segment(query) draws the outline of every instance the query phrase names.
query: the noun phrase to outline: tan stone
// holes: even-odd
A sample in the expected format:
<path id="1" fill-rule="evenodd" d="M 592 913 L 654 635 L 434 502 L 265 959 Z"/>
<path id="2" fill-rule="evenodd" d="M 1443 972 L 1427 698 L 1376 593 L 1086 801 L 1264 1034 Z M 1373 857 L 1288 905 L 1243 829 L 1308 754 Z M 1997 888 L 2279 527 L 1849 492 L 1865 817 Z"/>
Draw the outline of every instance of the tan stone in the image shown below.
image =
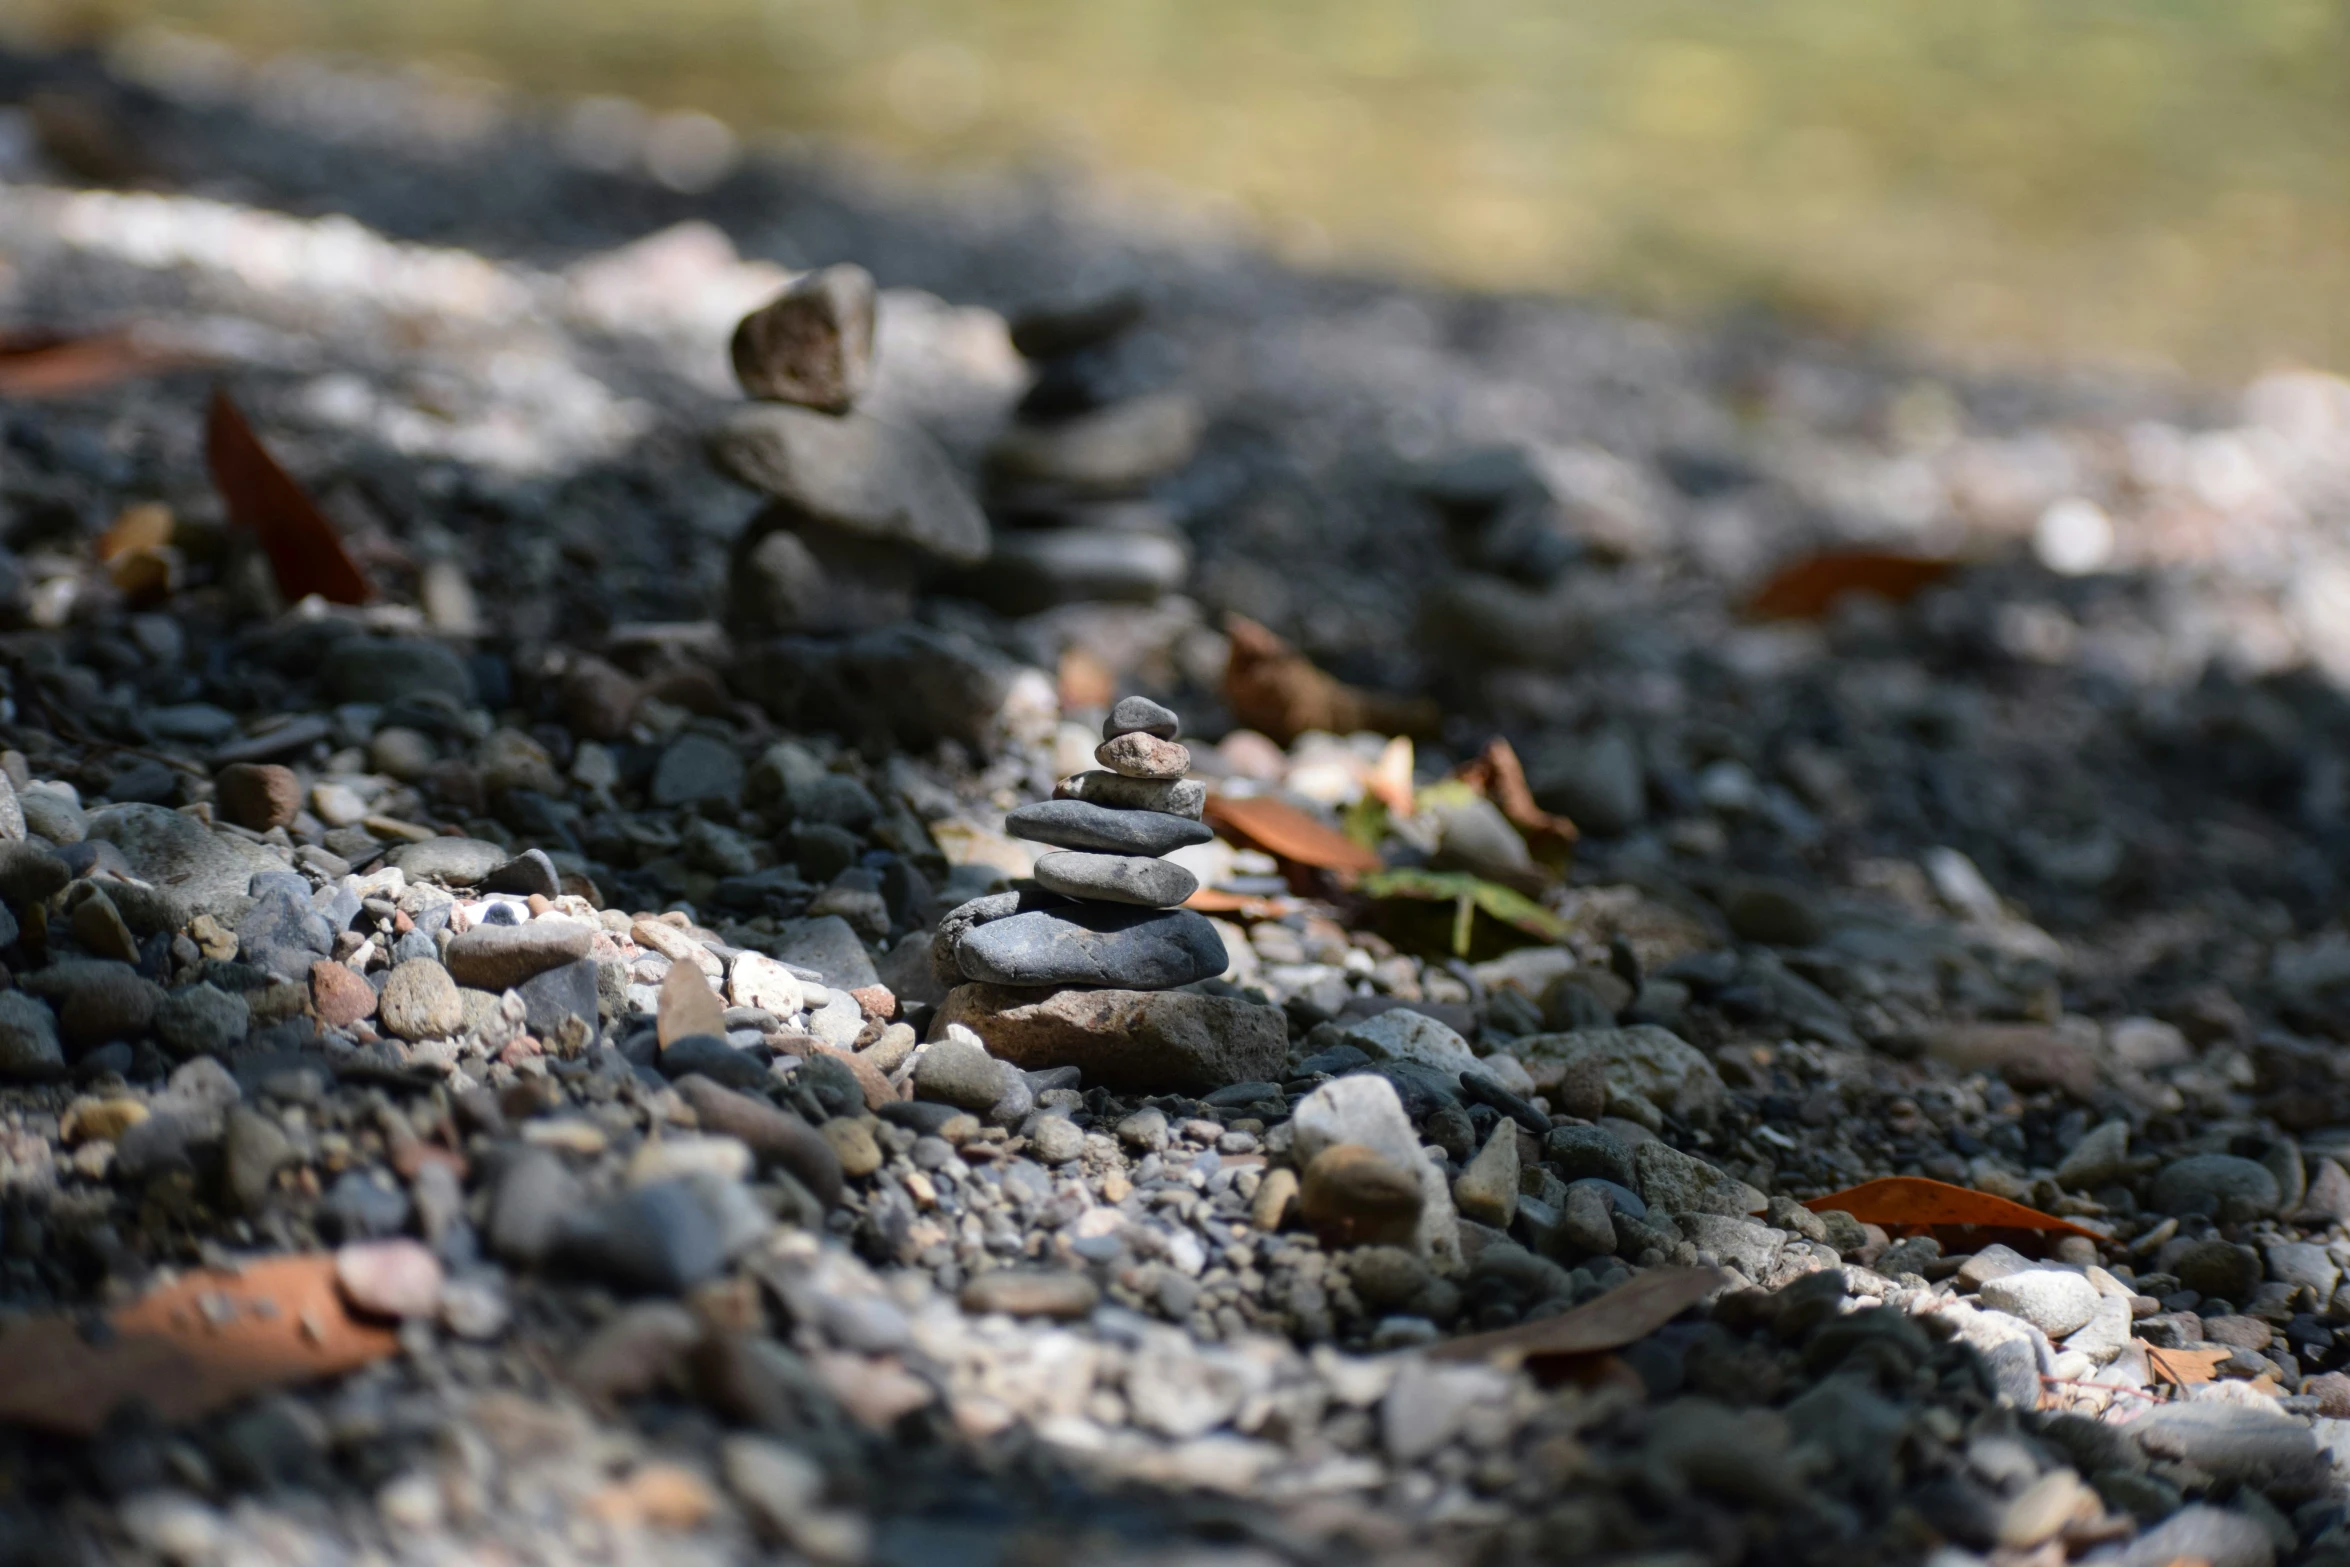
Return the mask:
<path id="1" fill-rule="evenodd" d="M 312 965 L 310 976 L 313 1008 L 320 1021 L 331 1027 L 342 1029 L 370 1016 L 377 1010 L 378 998 L 375 989 L 367 980 L 344 963 L 322 960 Z"/>
<path id="2" fill-rule="evenodd" d="M 236 825 L 259 832 L 291 824 L 302 807 L 302 791 L 298 777 L 288 767 L 272 764 L 236 763 L 222 769 L 214 778 L 216 806 L 222 816 Z"/>
<path id="3" fill-rule="evenodd" d="M 1330 1245 L 1412 1244 L 1424 1200 L 1417 1175 L 1361 1144 L 1342 1143 L 1328 1147 L 1314 1157 L 1300 1182 L 1299 1210 L 1306 1223 Z"/>

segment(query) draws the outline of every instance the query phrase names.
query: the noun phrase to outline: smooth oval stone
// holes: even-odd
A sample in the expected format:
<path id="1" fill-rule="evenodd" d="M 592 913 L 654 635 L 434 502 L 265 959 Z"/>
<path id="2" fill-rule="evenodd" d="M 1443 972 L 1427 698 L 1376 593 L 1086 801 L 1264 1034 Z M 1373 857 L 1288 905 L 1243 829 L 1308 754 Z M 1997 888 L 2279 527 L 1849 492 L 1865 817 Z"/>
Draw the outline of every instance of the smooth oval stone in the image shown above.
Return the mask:
<path id="1" fill-rule="evenodd" d="M 1197 820 L 1203 815 L 1206 787 L 1203 781 L 1184 778 L 1166 779 L 1137 779 L 1106 771 L 1088 771 L 1063 780 L 1055 788 L 1056 799 L 1081 801 L 1114 810 L 1147 810 Z"/>
<path id="2" fill-rule="evenodd" d="M 1190 768 L 1190 754 L 1187 748 L 1176 742 L 1145 733 L 1128 733 L 1103 742 L 1095 751 L 1096 760 L 1117 774 L 1130 778 L 1157 780 L 1180 779 Z"/>
<path id="3" fill-rule="evenodd" d="M 1214 833 L 1201 822 L 1160 811 L 1137 809 L 1114 809 L 1078 800 L 1053 800 L 1022 806 L 1007 815 L 1004 830 L 1013 837 L 1050 844 L 1060 848 L 1114 855 L 1161 856 L 1177 848 L 1210 842 Z"/>
<path id="4" fill-rule="evenodd" d="M 1119 700 L 1110 711 L 1103 728 L 1105 742 L 1130 733 L 1141 733 L 1172 741 L 1178 738 L 1180 731 L 1179 717 L 1169 708 L 1140 695 L 1131 695 Z"/>
<path id="5" fill-rule="evenodd" d="M 1039 886 L 1070 897 L 1161 909 L 1182 905 L 1198 888 L 1197 877 L 1181 866 L 1163 859 L 1063 850 L 1041 856 L 1033 873 Z"/>
<path id="6" fill-rule="evenodd" d="M 1025 987 L 1078 984 L 1145 990 L 1170 988 L 1221 975 L 1230 964 L 1222 942 L 1208 918 L 1187 910 L 1156 911 L 1104 905 L 1075 905 L 1066 909 L 1018 914 L 973 928 L 957 947 L 957 961 L 965 977 L 989 983 Z"/>

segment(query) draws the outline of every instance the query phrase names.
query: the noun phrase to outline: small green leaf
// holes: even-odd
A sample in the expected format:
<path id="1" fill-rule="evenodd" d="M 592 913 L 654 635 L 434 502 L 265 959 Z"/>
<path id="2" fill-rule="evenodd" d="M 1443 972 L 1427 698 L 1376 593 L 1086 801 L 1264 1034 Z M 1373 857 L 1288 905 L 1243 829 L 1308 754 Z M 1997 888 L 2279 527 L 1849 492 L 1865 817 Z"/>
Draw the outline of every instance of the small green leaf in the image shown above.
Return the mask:
<path id="1" fill-rule="evenodd" d="M 1571 929 L 1565 920 L 1522 893 L 1464 872 L 1442 872 L 1408 867 L 1385 870 L 1364 876 L 1358 890 L 1372 899 L 1396 898 L 1455 902 L 1459 907 L 1453 934 L 1456 951 L 1465 953 L 1475 910 L 1542 941 L 1556 943 L 1567 941 Z"/>

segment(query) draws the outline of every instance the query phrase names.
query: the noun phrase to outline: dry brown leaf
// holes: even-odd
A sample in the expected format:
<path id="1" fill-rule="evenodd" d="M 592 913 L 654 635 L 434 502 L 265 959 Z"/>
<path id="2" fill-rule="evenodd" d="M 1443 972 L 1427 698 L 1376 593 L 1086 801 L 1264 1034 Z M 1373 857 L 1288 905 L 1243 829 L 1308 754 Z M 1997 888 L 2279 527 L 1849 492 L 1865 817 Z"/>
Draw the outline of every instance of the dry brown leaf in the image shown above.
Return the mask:
<path id="1" fill-rule="evenodd" d="M 1184 902 L 1183 907 L 1207 914 L 1237 914 L 1250 919 L 1280 919 L 1303 906 L 1289 898 L 1272 898 L 1239 894 L 1203 886 Z"/>
<path id="2" fill-rule="evenodd" d="M 1841 1210 L 1863 1223 L 1876 1224 L 1889 1229 L 1957 1225 L 2040 1231 L 2082 1236 L 2102 1242 L 2106 1237 L 2062 1218 L 2050 1215 L 2001 1197 L 1922 1177 L 1888 1177 L 1807 1201 L 1802 1206 L 1814 1212 Z"/>
<path id="3" fill-rule="evenodd" d="M 1344 684 L 1321 670 L 1265 627 L 1234 614 L 1225 622 L 1230 645 L 1224 692 L 1238 726 L 1261 731 L 1285 746 L 1310 729 L 1344 734 L 1360 731 L 1427 736 L 1436 732 L 1441 716 L 1434 702 L 1373 692 Z"/>
<path id="4" fill-rule="evenodd" d="M 2158 1381 L 2184 1386 L 2210 1382 L 2215 1379 L 2217 1366 L 2230 1358 L 2232 1351 L 2225 1349 L 2187 1349 L 2165 1348 L 2149 1344 L 2146 1348 L 2149 1370 Z"/>
<path id="5" fill-rule="evenodd" d="M 188 359 L 141 344 L 130 332 L 116 330 L 76 336 L 35 332 L 0 333 L 0 397 L 29 399 L 74 394 L 187 365 Z"/>
<path id="6" fill-rule="evenodd" d="M 1838 600 L 1850 594 L 1867 594 L 1901 605 L 1954 572 L 1961 563 L 1947 558 L 1913 556 L 1865 549 L 1823 551 L 1779 569 L 1749 601 L 1746 613 L 1757 619 L 1816 619 L 1826 615 Z"/>
<path id="7" fill-rule="evenodd" d="M 266 449 L 225 390 L 215 390 L 207 419 L 206 450 L 211 476 L 233 522 L 254 530 L 269 558 L 280 592 L 291 602 L 315 594 L 333 603 L 360 604 L 373 596 L 367 580 L 345 550 L 333 526 L 311 498 Z"/>
<path id="8" fill-rule="evenodd" d="M 1520 760 L 1506 739 L 1495 737 L 1478 756 L 1455 771 L 1455 777 L 1469 784 L 1502 811 L 1503 815 L 1539 849 L 1546 843 L 1557 849 L 1570 848 L 1579 838 L 1579 830 L 1571 820 L 1542 810 L 1533 798 Z"/>
<path id="9" fill-rule="evenodd" d="M 1269 796 L 1231 796 L 1213 793 L 1206 801 L 1204 816 L 1213 827 L 1281 859 L 1313 868 L 1351 874 L 1380 870 L 1384 863 L 1378 855 L 1296 807 Z"/>
<path id="10" fill-rule="evenodd" d="M 82 1436 L 93 1435 L 117 1407 L 136 1397 L 168 1424 L 193 1420 L 254 1393 L 352 1370 L 394 1353 L 399 1344 L 394 1330 L 353 1317 L 338 1292 L 332 1253 L 308 1253 L 257 1260 L 232 1273 L 207 1271 L 184 1276 L 107 1317 L 100 1333 L 86 1335 L 80 1322 L 63 1315 L 17 1321 L 0 1332 L 0 1421 Z"/>
<path id="11" fill-rule="evenodd" d="M 1654 1267 L 1637 1274 L 1626 1283 L 1581 1306 L 1552 1317 L 1449 1341 L 1428 1352 L 1431 1359 L 1442 1361 L 1484 1361 L 1512 1370 L 1530 1360 L 1599 1354 L 1619 1349 L 1646 1337 L 1721 1286 L 1728 1276 L 1713 1268 Z"/>
<path id="12" fill-rule="evenodd" d="M 660 988 L 657 1015 L 658 1043 L 664 1048 L 681 1038 L 693 1035 L 725 1036 L 724 1004 L 694 962 L 673 962 Z"/>

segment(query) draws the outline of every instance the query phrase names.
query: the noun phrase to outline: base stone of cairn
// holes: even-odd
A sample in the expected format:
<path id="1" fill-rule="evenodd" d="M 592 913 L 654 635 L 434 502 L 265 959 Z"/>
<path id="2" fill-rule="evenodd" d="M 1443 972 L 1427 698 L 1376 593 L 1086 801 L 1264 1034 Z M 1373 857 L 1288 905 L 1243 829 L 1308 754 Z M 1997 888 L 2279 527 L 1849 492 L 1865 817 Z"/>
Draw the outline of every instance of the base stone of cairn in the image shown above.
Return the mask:
<path id="1" fill-rule="evenodd" d="M 1178 988 L 1222 975 L 1230 962 L 1212 921 L 1179 905 L 1197 889 L 1196 879 L 1161 855 L 1206 840 L 1200 787 L 1182 777 L 1190 764 L 1172 711 L 1133 696 L 1113 708 L 1096 755 L 1106 769 L 1063 783 L 1056 800 L 1022 808 L 1006 819 L 1010 834 L 1055 846 L 1038 861 L 1035 885 L 970 901 L 940 920 L 931 957 L 939 979 L 954 984 L 938 1014 L 933 1037 L 955 1022 L 971 1028 L 995 1055 L 1028 1070 L 1075 1065 L 1089 1082 L 1122 1089 L 1207 1091 L 1233 1082 L 1278 1080 L 1287 1052 L 1286 1019 L 1277 1008 Z"/>
<path id="2" fill-rule="evenodd" d="M 1065 1066 L 1079 1067 L 1086 1083 L 1124 1091 L 1171 1090 L 1202 1093 L 1237 1082 L 1280 1081 L 1287 1054 L 1286 1020 L 1278 1008 L 1191 992 L 1064 987 L 1045 991 L 967 982 L 950 992 L 938 1015 L 938 1028 L 961 1022 L 984 1040 L 991 1054 L 1029 1071 Z"/>

